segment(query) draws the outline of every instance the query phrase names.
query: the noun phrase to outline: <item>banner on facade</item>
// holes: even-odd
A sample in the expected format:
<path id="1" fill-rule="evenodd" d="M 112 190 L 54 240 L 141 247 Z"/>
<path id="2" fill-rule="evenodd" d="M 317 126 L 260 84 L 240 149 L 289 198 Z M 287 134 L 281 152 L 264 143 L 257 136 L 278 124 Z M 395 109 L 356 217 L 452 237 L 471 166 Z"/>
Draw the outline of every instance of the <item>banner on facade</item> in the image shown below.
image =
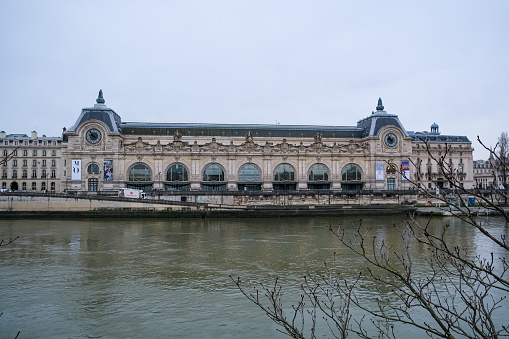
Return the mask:
<path id="1" fill-rule="evenodd" d="M 113 161 L 111 160 L 104 160 L 104 179 L 105 181 L 109 180 L 113 180 Z"/>
<path id="2" fill-rule="evenodd" d="M 410 169 L 409 162 L 407 161 L 405 161 L 401 163 L 401 166 L 402 180 L 409 180 L 410 178 Z"/>
<path id="3" fill-rule="evenodd" d="M 376 164 L 376 180 L 384 180 L 384 162 L 380 161 L 377 161 Z"/>
<path id="4" fill-rule="evenodd" d="M 72 160 L 72 176 L 71 180 L 81 180 L 81 160 Z"/>

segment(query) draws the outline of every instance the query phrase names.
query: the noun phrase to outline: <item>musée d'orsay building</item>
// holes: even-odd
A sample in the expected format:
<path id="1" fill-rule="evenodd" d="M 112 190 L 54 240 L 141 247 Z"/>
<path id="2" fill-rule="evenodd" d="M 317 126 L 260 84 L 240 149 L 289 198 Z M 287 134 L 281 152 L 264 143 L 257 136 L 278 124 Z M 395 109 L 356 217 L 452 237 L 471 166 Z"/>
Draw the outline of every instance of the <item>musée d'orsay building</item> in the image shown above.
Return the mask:
<path id="1" fill-rule="evenodd" d="M 441 135 L 437 124 L 432 124 L 430 132 L 416 132 L 406 131 L 397 115 L 387 113 L 380 98 L 375 110 L 368 116 L 358 121 L 356 126 L 273 125 L 237 124 L 124 122 L 114 110 L 107 107 L 101 90 L 95 104 L 92 108 L 84 108 L 73 126 L 63 132 L 62 138 L 47 140 L 58 149 L 58 165 L 53 168 L 58 174 L 58 179 L 45 184 L 45 188 L 60 191 L 113 191 L 125 187 L 152 190 L 214 191 L 331 190 L 390 190 L 409 189 L 413 187 L 405 176 L 427 188 L 438 186 L 447 187 L 447 180 L 426 152 L 425 139 L 433 155 L 440 156 L 448 148 L 446 161 L 455 168 L 458 179 L 467 189 L 473 186 L 473 165 L 471 141 L 465 136 Z M 34 154 L 29 143 L 18 146 L 18 153 L 3 167 L 2 188 L 12 188 L 15 180 L 17 189 L 41 190 L 42 181 L 29 178 L 12 177 L 12 160 L 23 161 L 22 154 Z M 3 133 L 0 138 L 5 154 L 10 154 L 15 139 L 23 139 L 22 135 L 7 135 Z M 45 159 L 30 160 L 26 163 L 35 164 Z M 36 148 L 43 149 L 37 142 Z"/>

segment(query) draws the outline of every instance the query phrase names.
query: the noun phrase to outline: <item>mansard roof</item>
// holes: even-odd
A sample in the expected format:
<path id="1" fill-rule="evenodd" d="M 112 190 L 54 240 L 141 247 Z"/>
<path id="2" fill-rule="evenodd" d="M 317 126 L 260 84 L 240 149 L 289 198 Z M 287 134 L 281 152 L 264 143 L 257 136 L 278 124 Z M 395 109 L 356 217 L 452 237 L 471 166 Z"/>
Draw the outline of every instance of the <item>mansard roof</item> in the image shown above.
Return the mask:
<path id="1" fill-rule="evenodd" d="M 413 142 L 424 142 L 424 141 L 433 143 L 437 142 L 444 143 L 444 142 L 451 143 L 459 142 L 463 143 L 468 142 L 466 143 L 471 143 L 467 136 L 449 135 L 444 135 L 432 133 L 424 132 L 418 132 L 408 131 L 408 135 L 413 138 Z"/>
<path id="2" fill-rule="evenodd" d="M 398 127 L 407 135 L 408 135 L 405 129 L 399 119 L 397 115 L 393 114 L 388 114 L 384 109 L 381 98 L 378 99 L 378 104 L 375 111 L 373 111 L 371 116 L 365 118 L 360 120 L 357 124 L 357 128 L 362 128 L 364 132 L 362 136 L 374 136 L 378 135 L 379 130 L 384 127 L 390 125 Z"/>
<path id="3" fill-rule="evenodd" d="M 111 132 L 120 132 L 118 125 L 121 123 L 121 119 L 119 115 L 105 105 L 105 100 L 104 100 L 102 91 L 101 89 L 95 103 L 94 107 L 88 108 L 83 108 L 80 115 L 75 123 L 68 131 L 75 132 L 79 125 L 83 123 L 88 120 L 92 120 L 93 119 L 101 121 L 107 125 Z"/>
<path id="4" fill-rule="evenodd" d="M 363 137 L 363 130 L 357 127 L 333 126 L 301 125 L 275 125 L 253 124 L 218 124 L 196 123 L 152 123 L 126 122 L 120 124 L 121 133 L 125 135 L 172 135 L 177 131 L 184 136 L 215 136 L 240 137 L 245 136 L 249 132 L 255 137 L 314 137 L 318 132 L 322 137 L 329 138 L 359 138 Z"/>
<path id="5" fill-rule="evenodd" d="M 18 141 L 31 141 L 29 142 L 36 141 L 60 141 L 63 139 L 60 137 L 51 137 L 43 136 L 35 138 L 30 137 L 32 136 L 27 136 L 27 134 L 8 134 L 1 138 L 0 136 L 0 141 L 11 141 L 11 142 L 15 140 Z"/>
<path id="6" fill-rule="evenodd" d="M 124 135 L 139 135 L 172 136 L 178 131 L 182 136 L 233 137 L 242 137 L 250 133 L 254 137 L 274 137 L 278 138 L 295 137 L 313 138 L 318 134 L 325 138 L 347 138 L 354 139 L 377 135 L 384 126 L 395 126 L 401 129 L 406 136 L 411 136 L 414 142 L 422 142 L 421 138 L 431 142 L 470 142 L 466 136 L 441 135 L 436 133 L 418 132 L 407 132 L 400 121 L 397 115 L 387 113 L 384 109 L 381 98 L 378 99 L 376 110 L 369 116 L 357 122 L 356 126 L 293 125 L 247 124 L 220 124 L 198 123 L 157 123 L 135 122 L 122 122 L 121 117 L 110 108 L 105 105 L 102 90 L 100 90 L 94 107 L 82 109 L 81 113 L 76 122 L 68 131 L 72 132 L 76 131 L 79 125 L 91 119 L 99 120 L 106 124 L 111 132 L 118 132 Z M 64 140 L 67 137 L 64 132 Z"/>

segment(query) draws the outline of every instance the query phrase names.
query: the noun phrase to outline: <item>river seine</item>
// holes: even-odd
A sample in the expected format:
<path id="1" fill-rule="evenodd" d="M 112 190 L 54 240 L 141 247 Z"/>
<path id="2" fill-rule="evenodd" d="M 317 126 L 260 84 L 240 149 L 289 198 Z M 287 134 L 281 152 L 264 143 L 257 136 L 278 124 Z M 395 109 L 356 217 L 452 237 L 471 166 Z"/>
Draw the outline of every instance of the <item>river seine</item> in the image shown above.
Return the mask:
<path id="1" fill-rule="evenodd" d="M 15 220 L 0 221 L 0 240 L 20 236 L 14 243 L 0 248 L 0 334 L 1 338 L 14 338 L 19 330 L 21 338 L 286 338 L 259 308 L 243 297 L 228 276 L 241 277 L 250 288 L 259 282 L 272 283 L 277 276 L 288 291 L 288 308 L 297 301 L 298 289 L 304 275 L 323 272 L 323 262 L 332 260 L 334 251 L 342 272 L 355 274 L 365 264 L 362 260 L 340 246 L 339 241 L 326 229 L 326 224 L 340 224 L 354 231 L 351 222 L 358 223 L 359 218 L 286 218 L 260 219 L 175 219 Z M 498 251 L 473 229 L 456 218 L 433 218 L 434 225 L 450 223 L 452 236 L 456 244 L 469 249 L 473 255 Z M 363 225 L 371 227 L 373 233 L 395 242 L 400 237 L 392 224 L 400 225 L 407 217 L 363 217 Z M 484 219 L 487 226 L 497 234 L 509 234 L 508 228 L 501 218 L 492 217 Z M 417 248 L 411 250 L 417 266 L 423 250 Z M 372 290 L 367 282 L 359 287 L 368 297 Z M 415 334 L 414 338 L 426 338 L 425 334 Z M 324 337 L 331 336 L 323 327 Z M 426 265 L 419 269 L 426 275 Z"/>

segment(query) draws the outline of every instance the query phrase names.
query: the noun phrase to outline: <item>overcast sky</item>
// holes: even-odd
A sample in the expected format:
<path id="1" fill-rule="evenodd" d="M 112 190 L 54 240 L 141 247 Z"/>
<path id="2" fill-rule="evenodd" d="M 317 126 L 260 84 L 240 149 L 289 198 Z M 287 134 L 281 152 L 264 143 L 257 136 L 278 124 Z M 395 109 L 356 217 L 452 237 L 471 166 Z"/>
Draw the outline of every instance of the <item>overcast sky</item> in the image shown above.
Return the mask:
<path id="1" fill-rule="evenodd" d="M 476 141 L 477 135 L 493 147 L 501 131 L 509 131 L 509 1 L 432 1 L 295 1 L 262 0 L 152 1 L 48 1 L 2 0 L 0 4 L 0 129 L 9 133 L 27 133 L 36 129 L 40 135 L 59 136 L 63 127 L 72 127 L 83 107 L 93 107 L 99 89 L 103 89 L 107 107 L 113 108 L 125 121 L 289 124 L 354 125 L 375 110 L 378 97 L 382 97 L 387 112 L 397 114 L 407 130 L 424 131 L 435 121 L 443 134 L 466 135 L 473 141 L 475 159 L 487 158 Z"/>

